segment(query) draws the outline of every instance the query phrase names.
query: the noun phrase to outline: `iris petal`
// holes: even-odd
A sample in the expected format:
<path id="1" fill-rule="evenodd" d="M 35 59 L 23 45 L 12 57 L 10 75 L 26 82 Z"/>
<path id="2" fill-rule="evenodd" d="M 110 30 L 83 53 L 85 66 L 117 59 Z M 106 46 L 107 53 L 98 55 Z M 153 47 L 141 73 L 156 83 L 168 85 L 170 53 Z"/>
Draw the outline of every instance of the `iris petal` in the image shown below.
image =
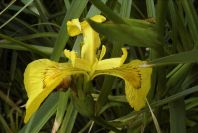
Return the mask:
<path id="1" fill-rule="evenodd" d="M 26 115 L 24 121 L 26 123 L 32 115 L 39 107 L 40 105 L 49 94 L 62 82 L 64 78 L 74 74 L 85 74 L 87 73 L 83 70 L 75 68 L 73 68 L 71 64 L 67 63 L 59 63 L 46 59 L 39 59 L 41 60 L 37 60 L 30 63 L 27 67 L 24 74 L 24 80 L 25 88 L 27 92 L 28 98 L 28 100 L 26 104 Z"/>
<path id="2" fill-rule="evenodd" d="M 95 67 L 95 70 L 101 70 L 112 69 L 118 67 L 120 67 L 122 64 L 123 66 L 123 64 L 127 57 L 127 50 L 124 48 L 122 48 L 123 54 L 121 57 L 117 58 L 113 58 L 101 60 L 98 61 Z M 103 52 L 100 54 L 105 54 Z M 101 50 L 103 51 L 105 50 Z M 103 56 L 105 55 L 101 55 Z"/>
<path id="3" fill-rule="evenodd" d="M 79 21 L 79 19 L 74 19 L 72 20 L 67 22 L 67 31 L 70 36 L 75 36 L 80 34 L 81 32 L 81 25 Z"/>
<path id="4" fill-rule="evenodd" d="M 96 76 L 104 74 L 109 75 L 116 76 L 122 78 L 125 82 L 125 89 L 126 97 L 131 107 L 132 107 L 137 111 L 144 107 L 146 102 L 146 97 L 148 93 L 151 86 L 151 78 L 152 68 L 139 68 L 138 66 L 144 63 L 143 61 L 138 60 L 134 60 L 130 62 L 130 63 L 122 65 L 121 67 L 113 68 L 115 69 L 100 70 L 96 71 L 92 78 L 96 77 Z"/>
<path id="5" fill-rule="evenodd" d="M 96 53 L 98 48 L 100 47 L 100 41 L 99 34 L 92 29 L 92 28 L 87 21 L 84 21 L 80 23 L 78 19 L 74 19 L 72 20 L 67 22 L 67 30 L 69 35 L 71 36 L 75 36 L 81 33 L 83 34 L 83 39 L 84 45 L 82 47 L 81 54 L 81 58 L 87 59 L 91 66 L 92 65 L 93 65 L 95 61 L 97 61 Z M 104 16 L 100 15 L 96 15 L 90 18 L 91 19 L 96 22 L 101 23 L 105 21 L 107 19 Z"/>

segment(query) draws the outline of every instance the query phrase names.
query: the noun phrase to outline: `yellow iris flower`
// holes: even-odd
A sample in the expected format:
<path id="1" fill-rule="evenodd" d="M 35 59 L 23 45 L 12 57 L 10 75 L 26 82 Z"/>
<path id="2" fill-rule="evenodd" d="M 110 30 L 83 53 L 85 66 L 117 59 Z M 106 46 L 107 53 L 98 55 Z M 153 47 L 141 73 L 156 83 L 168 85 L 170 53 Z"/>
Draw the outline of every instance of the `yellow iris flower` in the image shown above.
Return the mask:
<path id="1" fill-rule="evenodd" d="M 126 97 L 131 107 L 132 107 L 137 111 L 145 106 L 146 98 L 151 85 L 150 84 L 151 78 L 152 68 L 144 68 L 138 67 L 145 63 L 145 61 L 135 60 L 132 61 L 127 64 L 123 64 L 127 57 L 127 50 L 124 48 L 122 48 L 123 55 L 121 57 L 115 58 L 106 59 L 102 60 L 106 52 L 106 47 L 102 45 L 102 49 L 100 53 L 98 52 L 100 47 L 100 41 L 99 34 L 93 30 L 86 20 L 80 23 L 78 19 L 74 19 L 67 22 L 67 31 L 70 36 L 75 36 L 81 34 L 83 35 L 83 41 L 84 43 L 81 50 L 80 58 L 75 51 L 64 50 L 65 56 L 70 59 L 71 63 L 70 62 L 64 63 L 59 63 L 52 61 L 48 59 L 41 59 L 31 62 L 27 67 L 24 74 L 24 82 L 28 97 L 28 100 L 26 104 L 26 113 L 24 121 L 26 124 L 34 112 L 38 109 L 40 105 L 51 92 L 66 78 L 68 78 L 72 75 L 80 74 L 84 74 L 90 80 L 99 75 L 103 75 L 104 74 L 116 76 L 123 79 L 125 82 L 125 91 Z M 106 20 L 105 16 L 97 15 L 91 18 L 94 21 L 100 23 L 104 22 Z"/>

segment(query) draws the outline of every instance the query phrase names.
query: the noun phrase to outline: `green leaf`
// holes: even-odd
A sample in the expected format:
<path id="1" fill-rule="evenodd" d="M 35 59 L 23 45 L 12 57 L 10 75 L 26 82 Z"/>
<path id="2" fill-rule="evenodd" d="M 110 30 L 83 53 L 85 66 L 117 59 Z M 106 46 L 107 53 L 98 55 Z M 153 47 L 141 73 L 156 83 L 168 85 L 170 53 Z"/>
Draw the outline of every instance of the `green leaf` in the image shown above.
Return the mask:
<path id="1" fill-rule="evenodd" d="M 105 14 L 105 16 L 106 16 L 111 20 L 116 23 L 123 24 L 127 23 L 120 17 L 116 14 L 102 2 L 99 0 L 88 0 L 92 2 L 92 4 L 93 4 Z"/>
<path id="2" fill-rule="evenodd" d="M 9 19 L 4 23 L 1 25 L 0 24 L 0 29 L 1 29 L 5 26 L 10 22 L 18 15 L 28 6 L 33 2 L 33 0 L 29 0 L 22 8 Z"/>
<path id="3" fill-rule="evenodd" d="M 88 20 L 88 21 L 93 28 L 98 32 L 105 35 L 106 36 L 113 42 L 114 41 L 118 41 L 124 44 L 128 44 L 132 46 L 144 47 L 148 47 L 155 48 L 160 45 L 157 39 L 157 35 L 155 31 L 148 28 L 143 28 L 135 26 L 131 26 L 124 24 L 101 24 L 94 22 L 90 20 Z"/>
<path id="4" fill-rule="evenodd" d="M 156 17 L 155 9 L 154 0 L 146 0 L 147 12 L 147 16 L 150 17 Z"/>
<path id="5" fill-rule="evenodd" d="M 161 100 L 156 101 L 150 104 L 151 107 L 153 108 L 161 106 L 167 104 L 176 100 L 185 96 L 198 92 L 198 85 L 196 86 L 195 86 L 191 88 L 187 89 L 183 91 L 173 95 Z M 126 123 L 135 117 L 133 116 L 135 116 L 149 110 L 148 108 L 144 108 L 146 109 L 142 109 L 141 111 L 133 111 L 133 112 L 121 117 L 111 121 L 112 122 L 119 122 L 124 123 L 128 124 Z"/>
<path id="6" fill-rule="evenodd" d="M 151 107 L 150 106 L 149 102 L 146 100 L 147 104 L 149 109 L 154 123 L 157 133 L 161 133 L 161 130 L 157 119 Z"/>
<path id="7" fill-rule="evenodd" d="M 86 18 L 89 18 L 95 15 L 101 14 L 101 12 L 98 8 L 93 5 L 92 4 L 86 16 Z M 108 1 L 106 0 L 100 0 L 104 3 L 106 3 Z"/>
<path id="8" fill-rule="evenodd" d="M 68 101 L 70 93 L 70 91 L 66 91 L 68 92 L 59 92 L 59 97 L 58 102 L 59 100 L 57 107 L 57 111 L 55 121 L 54 123 L 53 130 L 56 132 L 61 124 L 65 113 L 67 108 Z"/>
<path id="9" fill-rule="evenodd" d="M 185 122 L 186 120 L 185 115 L 186 117 L 185 110 L 185 106 L 184 99 L 182 98 L 179 99 L 173 102 L 169 103 L 170 119 L 170 132 L 173 133 L 186 133 L 186 122 Z"/>
<path id="10" fill-rule="evenodd" d="M 59 131 L 59 133 L 71 133 L 76 119 L 78 112 L 77 114 L 77 109 L 76 111 L 72 103 L 70 102 L 68 106 L 67 111 L 63 120 L 62 125 Z"/>
<path id="11" fill-rule="evenodd" d="M 44 52 L 39 49 L 37 48 L 39 47 L 33 47 L 30 45 L 15 39 L 16 38 L 13 38 L 3 34 L 0 34 L 0 38 L 4 38 L 4 39 L 14 43 L 25 48 L 29 49 L 31 51 L 36 53 L 45 57 L 46 56 L 47 56 Z"/>
<path id="12" fill-rule="evenodd" d="M 168 56 L 156 59 L 153 60 L 148 63 L 151 64 L 152 64 L 156 66 L 161 65 L 177 64 L 182 63 L 194 63 L 198 61 L 198 50 L 190 50 L 192 51 L 182 52 L 177 54 L 173 54 Z"/>

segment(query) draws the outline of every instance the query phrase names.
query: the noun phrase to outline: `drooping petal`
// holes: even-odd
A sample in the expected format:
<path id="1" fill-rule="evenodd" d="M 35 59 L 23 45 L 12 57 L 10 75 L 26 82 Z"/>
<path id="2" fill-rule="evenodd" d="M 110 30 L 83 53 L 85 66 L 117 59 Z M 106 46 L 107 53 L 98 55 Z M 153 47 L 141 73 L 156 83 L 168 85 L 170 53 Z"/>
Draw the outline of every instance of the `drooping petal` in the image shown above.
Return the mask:
<path id="1" fill-rule="evenodd" d="M 123 55 L 122 56 L 117 58 L 113 58 L 101 60 L 98 61 L 95 67 L 95 70 L 101 70 L 112 69 L 118 67 L 120 67 L 122 64 L 123 66 L 123 64 L 127 57 L 127 50 L 124 48 L 122 48 Z M 104 54 L 104 52 L 101 52 L 101 54 Z"/>
<path id="2" fill-rule="evenodd" d="M 51 92 L 66 78 L 64 77 L 69 77 L 70 75 L 77 74 L 87 74 L 84 71 L 79 69 L 73 68 L 71 64 L 69 63 L 59 63 L 46 59 L 39 59 L 41 60 L 37 60 L 30 63 L 27 67 L 24 74 L 24 82 L 26 91 L 28 96 L 28 100 L 26 104 L 26 115 L 24 121 L 26 123 L 32 115 L 39 107 L 40 105 Z"/>
<path id="3" fill-rule="evenodd" d="M 122 65 L 122 66 L 117 68 L 104 70 L 100 70 L 96 71 L 94 76 L 93 77 L 93 78 L 99 75 L 104 74 L 115 76 L 122 78 L 125 82 L 125 91 L 126 97 L 131 107 L 132 107 L 137 111 L 144 107 L 146 102 L 146 97 L 148 93 L 151 86 L 151 80 L 152 68 L 139 68 L 138 66 L 144 63 L 143 61 L 138 60 L 134 60 L 130 62 L 130 63 Z"/>

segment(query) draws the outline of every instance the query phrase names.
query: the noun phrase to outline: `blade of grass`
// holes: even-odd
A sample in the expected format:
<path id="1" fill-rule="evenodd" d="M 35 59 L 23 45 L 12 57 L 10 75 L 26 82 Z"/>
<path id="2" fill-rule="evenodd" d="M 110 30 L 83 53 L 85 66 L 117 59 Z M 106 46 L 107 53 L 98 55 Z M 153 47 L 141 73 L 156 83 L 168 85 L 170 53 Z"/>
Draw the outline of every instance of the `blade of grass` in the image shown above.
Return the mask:
<path id="1" fill-rule="evenodd" d="M 99 117 L 92 117 L 92 120 L 96 122 L 94 123 L 96 123 L 104 127 L 117 133 L 124 133 L 122 131 L 116 128 L 111 125 L 106 121 L 102 119 Z"/>
<path id="2" fill-rule="evenodd" d="M 8 133 L 14 133 L 10 128 L 7 123 L 3 116 L 0 114 L 0 120 L 1 126 L 4 130 L 3 131 L 4 131 Z M 1 131 L 2 131 L 2 130 L 1 130 Z"/>
<path id="3" fill-rule="evenodd" d="M 148 18 L 153 17 L 155 18 L 156 16 L 155 12 L 155 8 L 154 1 L 152 0 L 146 0 L 147 12 L 147 14 Z"/>
<path id="4" fill-rule="evenodd" d="M 73 104 L 70 102 L 68 106 L 68 108 L 62 123 L 60 130 L 59 129 L 58 133 L 71 133 L 76 119 L 78 113 L 76 109 L 75 111 Z"/>
<path id="5" fill-rule="evenodd" d="M 4 92 L 0 90 L 0 97 L 4 102 L 5 100 L 5 103 L 15 109 L 21 114 L 23 112 L 19 109 L 21 108 L 18 108 L 18 106 L 5 94 L 4 93 Z"/>
<path id="6" fill-rule="evenodd" d="M 6 22 L 0 26 L 0 30 L 1 29 L 5 26 L 11 21 L 19 14 L 28 6 L 34 1 L 32 0 L 28 0 L 30 1 L 26 4 L 16 13 L 8 20 Z"/>
<path id="7" fill-rule="evenodd" d="M 90 18 L 92 16 L 96 15 L 101 14 L 101 12 L 98 8 L 93 5 L 90 7 L 90 9 L 87 14 L 86 17 L 86 18 Z M 105 4 L 107 1 L 108 0 L 100 0 Z"/>
<path id="8" fill-rule="evenodd" d="M 119 13 L 121 17 L 126 18 L 130 18 L 131 9 L 132 1 L 133 0 L 129 0 L 125 1 L 121 1 L 120 13 Z"/>
<path id="9" fill-rule="evenodd" d="M 170 133 L 186 133 L 186 119 L 185 115 L 186 117 L 185 107 L 184 98 L 181 98 L 173 102 L 170 102 L 169 104 L 170 120 Z"/>
<path id="10" fill-rule="evenodd" d="M 190 30 L 191 34 L 192 35 L 195 42 L 195 47 L 198 48 L 198 37 L 197 39 L 198 33 L 198 25 L 197 27 L 198 17 L 196 11 L 193 5 L 192 1 L 181 1 L 183 7 L 186 14 L 187 20 L 189 23 L 188 25 Z"/>
<path id="11" fill-rule="evenodd" d="M 65 113 L 67 108 L 68 101 L 70 93 L 69 91 L 65 92 L 60 92 L 58 101 L 59 101 L 57 107 L 57 111 L 56 116 L 53 127 L 52 132 L 57 132 L 57 131 L 61 124 Z"/>
<path id="12" fill-rule="evenodd" d="M 41 38 L 50 37 L 56 38 L 57 37 L 57 33 L 53 32 L 43 32 L 41 33 L 42 32 L 38 33 L 27 35 L 21 37 L 17 37 L 15 38 L 21 41 L 28 40 L 29 40 L 37 38 Z"/>
<path id="13" fill-rule="evenodd" d="M 70 6 L 70 4 L 69 0 L 64 0 L 64 3 L 67 10 L 69 10 Z"/>
<path id="14" fill-rule="evenodd" d="M 153 121 L 155 125 L 155 127 L 157 131 L 157 133 L 161 133 L 161 130 L 159 124 L 155 115 L 152 110 L 152 108 L 151 108 L 149 103 L 147 99 L 146 100 L 147 104 L 151 114 Z"/>
<path id="15" fill-rule="evenodd" d="M 198 92 L 198 85 L 196 86 L 195 86 L 191 88 L 189 88 L 181 92 L 178 92 L 178 93 L 168 97 L 161 100 L 156 101 L 150 104 L 151 107 L 153 108 L 161 106 L 165 104 L 171 103 L 172 102 L 178 99 L 194 93 Z M 131 119 L 135 118 L 133 117 L 135 116 L 149 110 L 148 108 L 144 108 L 146 109 L 141 109 L 143 110 L 136 112 L 138 111 L 135 111 L 124 116 L 116 119 L 110 122 L 118 121 L 123 122 L 123 123 L 130 120 Z"/>
<path id="16" fill-rule="evenodd" d="M 93 122 L 91 119 L 88 123 L 87 121 L 87 124 L 77 133 L 85 133 L 86 130 L 90 127 Z"/>
<path id="17" fill-rule="evenodd" d="M 0 13 L 0 15 L 4 12 L 11 6 L 16 2 L 16 0 L 12 0 Z"/>
<path id="18" fill-rule="evenodd" d="M 90 20 L 88 20 L 88 21 L 93 28 L 98 32 L 103 34 L 106 36 L 113 42 L 114 40 L 117 41 L 121 42 L 123 44 L 128 44 L 132 46 L 145 47 L 149 47 L 154 48 L 159 47 L 159 43 L 157 39 L 157 35 L 156 32 L 150 29 L 147 29 L 139 27 L 132 26 L 121 24 L 123 25 L 111 24 L 101 24 L 94 22 Z"/>
<path id="19" fill-rule="evenodd" d="M 121 24 L 125 24 L 126 22 L 120 17 L 116 14 L 102 2 L 98 0 L 88 0 L 93 4 L 105 14 L 105 16 L 106 16 L 111 20 L 116 23 Z"/>
<path id="20" fill-rule="evenodd" d="M 190 50 L 192 51 L 183 52 L 176 54 L 174 54 L 160 58 L 156 59 L 153 60 L 148 63 L 148 66 L 151 65 L 155 66 L 164 65 L 176 64 L 185 63 L 194 63 L 198 61 L 198 50 Z"/>
<path id="21" fill-rule="evenodd" d="M 43 6 L 42 1 L 38 0 L 34 0 L 34 4 L 39 13 L 39 16 L 43 23 L 44 22 L 48 22 L 49 18 L 49 14 L 45 7 Z M 52 27 L 50 26 L 52 25 L 46 25 L 46 27 L 49 32 L 53 32 L 54 31 Z"/>
<path id="22" fill-rule="evenodd" d="M 17 45 L 14 43 L 1 43 L 0 41 L 0 48 L 7 49 L 19 50 L 19 51 L 23 50 L 21 51 L 28 51 L 32 52 L 32 50 L 28 48 L 22 47 L 24 46 Z M 41 46 L 33 45 L 29 45 L 32 47 L 36 49 L 40 49 L 40 51 L 41 51 L 46 55 L 48 56 L 51 55 L 53 49 L 50 47 Z"/>
<path id="23" fill-rule="evenodd" d="M 44 57 L 48 56 L 47 55 L 39 49 L 38 49 L 35 47 L 30 46 L 30 45 L 15 39 L 6 35 L 2 34 L 0 34 L 0 37 L 5 39 L 11 42 L 16 43 L 16 44 L 26 48 L 29 49 L 29 50 L 34 52 Z"/>

